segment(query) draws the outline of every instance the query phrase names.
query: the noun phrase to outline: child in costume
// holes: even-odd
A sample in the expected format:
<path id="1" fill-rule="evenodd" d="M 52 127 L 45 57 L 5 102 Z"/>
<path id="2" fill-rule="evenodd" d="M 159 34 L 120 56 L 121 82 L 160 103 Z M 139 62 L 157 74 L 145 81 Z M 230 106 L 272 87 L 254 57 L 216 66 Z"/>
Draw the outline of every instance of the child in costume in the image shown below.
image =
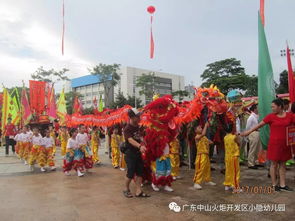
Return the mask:
<path id="1" fill-rule="evenodd" d="M 43 137 L 42 143 L 42 147 L 40 148 L 39 159 L 39 164 L 41 167 L 41 171 L 44 172 L 46 171 L 45 166 L 49 166 L 51 171 L 52 171 L 56 170 L 54 160 L 54 152 L 53 154 L 54 143 L 52 139 L 52 137 L 50 137 L 50 132 L 51 131 L 47 130 L 45 132 L 45 137 Z"/>
<path id="2" fill-rule="evenodd" d="M 225 137 L 224 136 L 225 154 L 225 180 L 224 182 L 225 190 L 234 190 L 234 192 L 239 192 L 240 190 L 240 184 L 239 186 L 240 180 L 240 173 L 239 156 L 240 158 L 239 141 L 237 135 L 234 134 L 233 129 L 234 128 L 232 124 L 227 125 L 227 133 Z"/>
<path id="3" fill-rule="evenodd" d="M 14 141 L 16 142 L 15 147 L 15 152 L 17 155 L 19 159 L 21 159 L 20 154 L 19 156 L 20 151 L 22 152 L 22 150 L 20 150 L 22 147 L 21 144 L 21 138 L 22 130 L 20 130 L 22 129 L 18 130 L 16 136 L 15 134 Z"/>
<path id="4" fill-rule="evenodd" d="M 80 154 L 77 155 L 77 159 L 74 160 L 74 165 L 77 165 L 74 167 L 78 168 L 81 167 L 81 169 L 85 167 L 86 171 L 87 170 L 93 167 L 92 152 L 89 146 L 89 138 L 87 132 L 86 134 L 86 129 L 84 125 L 80 125 L 79 130 L 79 132 L 76 138 L 77 141 L 79 146 L 79 150 L 83 153 L 82 154 L 80 157 Z M 81 157 L 81 159 L 79 158 Z M 76 156 L 76 153 L 75 154 Z"/>
<path id="5" fill-rule="evenodd" d="M 194 184 L 194 188 L 199 190 L 203 187 L 200 185 L 204 182 L 209 185 L 213 186 L 217 184 L 211 181 L 211 169 L 209 155 L 209 146 L 212 142 L 206 136 L 207 130 L 209 125 L 207 122 L 204 127 L 203 129 L 200 125 L 196 128 L 196 138 L 195 136 L 197 150 L 197 154 L 195 162 L 195 169 Z"/>
<path id="6" fill-rule="evenodd" d="M 29 164 L 28 163 L 30 153 L 32 146 L 32 137 L 33 135 L 29 129 L 29 125 L 28 127 L 27 125 L 23 127 L 23 130 L 20 136 L 20 142 L 19 155 L 22 160 L 24 160 L 25 165 Z"/>
<path id="7" fill-rule="evenodd" d="M 83 169 L 83 163 L 81 164 L 77 164 L 77 160 L 80 161 L 83 155 L 82 151 L 79 148 L 78 142 L 77 142 L 76 138 L 78 133 L 77 129 L 74 128 L 70 130 L 70 138 L 68 139 L 66 153 L 64 161 L 64 165 L 63 167 L 65 175 L 69 176 L 70 174 L 71 169 L 74 168 L 77 172 L 77 174 L 79 177 L 84 176 L 84 173 L 82 173 Z M 76 159 L 76 163 L 75 161 Z"/>
<path id="8" fill-rule="evenodd" d="M 112 151 L 111 149 L 112 157 L 112 164 L 115 169 L 119 168 L 120 158 L 120 152 L 119 147 L 122 142 L 123 142 L 123 138 L 120 134 L 119 136 L 119 128 L 116 126 L 113 131 L 113 133 L 111 137 L 111 145 Z"/>
<path id="9" fill-rule="evenodd" d="M 40 150 L 42 147 L 42 136 L 40 134 L 38 129 L 36 128 L 33 129 L 32 143 L 32 147 L 29 156 L 29 161 L 30 169 L 32 170 L 34 169 L 34 165 L 36 162 L 37 161 L 41 167 L 41 171 L 43 172 L 44 168 L 42 166 L 42 154 L 41 157 L 41 162 L 40 160 L 39 153 L 40 155 Z"/>
<path id="10" fill-rule="evenodd" d="M 91 148 L 93 152 L 93 160 L 94 164 L 100 165 L 99 164 L 102 162 L 99 159 L 98 153 L 100 142 L 99 135 L 99 131 L 97 126 L 95 126 L 94 125 L 93 130 L 91 134 Z"/>
<path id="11" fill-rule="evenodd" d="M 59 132 L 59 136 L 58 137 L 60 142 L 61 150 L 61 154 L 64 158 L 66 154 L 67 145 L 67 142 L 69 138 L 69 135 L 66 127 L 64 126 L 62 126 Z"/>
<path id="12" fill-rule="evenodd" d="M 179 176 L 180 164 L 180 157 L 179 155 L 180 145 L 179 141 L 176 136 L 170 143 L 170 151 L 171 169 L 171 174 L 174 180 L 182 178 Z"/>

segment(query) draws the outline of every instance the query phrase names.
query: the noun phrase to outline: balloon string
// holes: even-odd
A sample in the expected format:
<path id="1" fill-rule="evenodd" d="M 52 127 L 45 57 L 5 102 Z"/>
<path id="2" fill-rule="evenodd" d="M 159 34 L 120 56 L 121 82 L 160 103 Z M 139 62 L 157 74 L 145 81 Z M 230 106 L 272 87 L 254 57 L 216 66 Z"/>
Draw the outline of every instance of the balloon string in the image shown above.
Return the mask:
<path id="1" fill-rule="evenodd" d="M 62 36 L 62 55 L 64 55 L 64 43 L 65 29 L 65 18 L 64 20 L 65 16 L 65 11 L 64 0 L 63 0 L 62 15 L 63 19 L 63 23 Z"/>

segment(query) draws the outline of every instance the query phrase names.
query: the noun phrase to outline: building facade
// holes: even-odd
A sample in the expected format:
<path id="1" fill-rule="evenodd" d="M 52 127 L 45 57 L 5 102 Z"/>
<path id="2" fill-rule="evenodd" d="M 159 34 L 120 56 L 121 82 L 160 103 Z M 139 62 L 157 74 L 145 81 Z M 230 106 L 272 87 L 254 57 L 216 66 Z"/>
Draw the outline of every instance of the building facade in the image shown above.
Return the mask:
<path id="1" fill-rule="evenodd" d="M 121 67 L 119 71 L 120 76 L 120 80 L 118 84 L 114 87 L 110 87 L 107 95 L 105 92 L 104 87 L 101 81 L 98 76 L 88 75 L 72 79 L 66 87 L 66 91 L 74 91 L 82 95 L 82 103 L 85 108 L 91 107 L 95 98 L 99 101 L 100 95 L 101 96 L 107 108 L 115 99 L 116 95 L 120 92 L 125 96 L 135 96 L 136 98 L 140 98 L 143 102 L 145 104 L 151 101 L 151 98 L 147 98 L 143 95 L 140 95 L 140 90 L 142 89 L 136 87 L 137 78 L 144 74 L 154 73 L 154 82 L 152 90 L 160 95 L 171 94 L 173 91 L 184 90 L 184 78 L 183 76 L 167 73 L 131 67 Z"/>

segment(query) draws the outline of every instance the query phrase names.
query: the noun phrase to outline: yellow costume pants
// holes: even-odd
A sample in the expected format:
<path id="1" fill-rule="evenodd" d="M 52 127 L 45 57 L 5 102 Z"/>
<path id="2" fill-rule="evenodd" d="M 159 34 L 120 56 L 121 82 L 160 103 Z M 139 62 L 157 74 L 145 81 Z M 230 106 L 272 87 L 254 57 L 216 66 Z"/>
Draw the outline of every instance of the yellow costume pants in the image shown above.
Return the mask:
<path id="1" fill-rule="evenodd" d="M 39 154 L 37 160 L 40 167 L 51 166 L 49 167 L 55 166 L 54 159 L 53 147 L 47 148 L 41 147 L 39 151 Z"/>
<path id="2" fill-rule="evenodd" d="M 126 165 L 125 156 L 122 152 L 121 154 L 120 161 L 120 168 L 126 169 Z"/>
<path id="3" fill-rule="evenodd" d="M 93 158 L 93 162 L 96 163 L 100 163 L 99 154 L 98 156 L 99 145 L 95 143 L 93 145 L 92 143 Z"/>
<path id="4" fill-rule="evenodd" d="M 195 165 L 195 170 L 194 183 L 199 184 L 203 183 L 204 182 L 210 182 L 211 180 L 211 173 L 210 160 L 208 154 L 198 154 L 196 158 Z"/>
<path id="5" fill-rule="evenodd" d="M 41 146 L 35 145 L 34 144 L 31 150 L 29 155 L 28 160 L 29 165 L 34 165 L 37 160 L 39 161 L 38 159 Z"/>
<path id="6" fill-rule="evenodd" d="M 22 159 L 23 157 L 23 142 L 18 142 L 17 145 L 17 150 L 16 151 L 19 159 Z"/>
<path id="7" fill-rule="evenodd" d="M 31 148 L 31 143 L 27 142 L 23 142 L 22 145 L 22 153 L 21 155 L 23 160 L 29 161 L 31 149 L 32 147 Z"/>
<path id="8" fill-rule="evenodd" d="M 237 156 L 229 156 L 225 158 L 225 180 L 223 184 L 226 186 L 230 186 L 232 187 L 239 188 L 240 178 L 240 174 L 239 157 Z"/>
<path id="9" fill-rule="evenodd" d="M 120 152 L 118 147 L 114 147 L 116 148 L 112 148 L 112 164 L 114 167 L 118 167 L 120 162 Z"/>
<path id="10" fill-rule="evenodd" d="M 67 143 L 66 141 L 62 141 L 61 144 L 61 155 L 64 156 L 66 155 L 66 151 Z"/>
<path id="11" fill-rule="evenodd" d="M 175 177 L 179 176 L 180 164 L 180 159 L 179 154 L 176 154 L 170 153 L 171 170 L 171 174 L 174 178 Z"/>

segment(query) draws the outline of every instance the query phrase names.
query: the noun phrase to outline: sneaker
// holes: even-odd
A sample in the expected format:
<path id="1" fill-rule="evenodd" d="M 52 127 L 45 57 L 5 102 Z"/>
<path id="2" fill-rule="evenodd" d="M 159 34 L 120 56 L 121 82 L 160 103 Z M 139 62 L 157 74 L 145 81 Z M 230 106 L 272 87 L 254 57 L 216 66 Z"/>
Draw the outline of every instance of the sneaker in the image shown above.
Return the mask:
<path id="1" fill-rule="evenodd" d="M 152 185 L 151 185 L 154 191 L 159 192 L 157 191 L 161 191 L 160 190 L 157 186 L 152 183 Z"/>
<path id="2" fill-rule="evenodd" d="M 273 186 L 275 192 L 280 192 L 281 191 L 280 187 L 276 185 L 277 186 Z"/>
<path id="3" fill-rule="evenodd" d="M 199 184 L 195 183 L 193 187 L 194 188 L 200 190 L 202 189 L 202 186 Z"/>
<path id="4" fill-rule="evenodd" d="M 173 192 L 174 191 L 170 186 L 166 185 L 164 188 L 165 191 L 169 192 Z"/>
<path id="5" fill-rule="evenodd" d="M 233 191 L 233 193 L 242 193 L 244 191 L 240 188 L 234 188 Z"/>
<path id="6" fill-rule="evenodd" d="M 24 164 L 24 165 L 28 165 L 28 163 L 25 159 Z"/>
<path id="7" fill-rule="evenodd" d="M 40 171 L 41 169 L 41 172 L 46 172 L 46 169 L 43 167 L 41 167 Z"/>
<path id="8" fill-rule="evenodd" d="M 66 176 L 70 176 L 71 175 L 69 171 L 65 171 L 64 173 Z"/>
<path id="9" fill-rule="evenodd" d="M 56 167 L 52 166 L 51 169 L 51 171 L 55 171 L 56 169 Z"/>
<path id="10" fill-rule="evenodd" d="M 281 191 L 292 192 L 293 190 L 293 189 L 287 186 L 283 187 L 279 187 L 279 188 Z"/>
<path id="11" fill-rule="evenodd" d="M 79 178 L 80 177 L 84 176 L 84 172 L 83 174 L 80 170 L 77 170 L 77 174 Z"/>
<path id="12" fill-rule="evenodd" d="M 125 171 L 125 168 L 120 168 L 121 171 Z"/>
<path id="13" fill-rule="evenodd" d="M 101 165 L 101 161 L 99 161 L 94 164 L 98 165 Z"/>
<path id="14" fill-rule="evenodd" d="M 176 179 L 182 179 L 182 177 L 180 176 L 176 176 Z"/>
<path id="15" fill-rule="evenodd" d="M 172 177 L 172 178 L 175 182 L 177 178 L 176 177 Z"/>
<path id="16" fill-rule="evenodd" d="M 217 184 L 211 181 L 204 184 L 207 184 L 205 185 L 215 186 Z"/>
<path id="17" fill-rule="evenodd" d="M 120 166 L 115 166 L 114 169 L 118 169 L 119 167 Z"/>

